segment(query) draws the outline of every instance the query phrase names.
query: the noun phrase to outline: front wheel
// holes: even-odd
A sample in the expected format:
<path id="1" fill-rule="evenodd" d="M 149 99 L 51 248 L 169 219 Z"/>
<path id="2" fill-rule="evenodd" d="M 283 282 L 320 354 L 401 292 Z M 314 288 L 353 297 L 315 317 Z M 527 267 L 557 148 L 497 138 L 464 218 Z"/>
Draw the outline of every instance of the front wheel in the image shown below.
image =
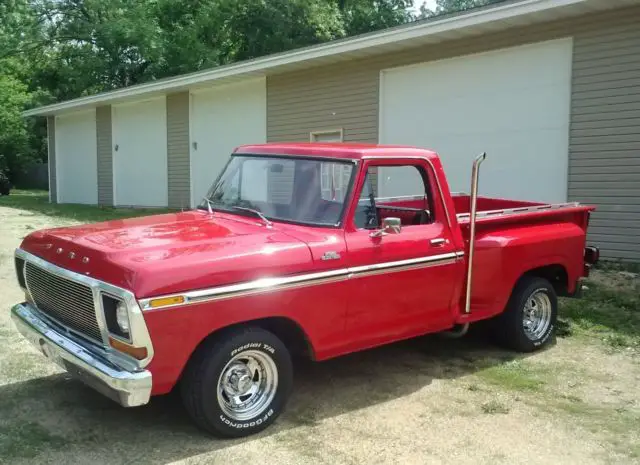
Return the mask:
<path id="1" fill-rule="evenodd" d="M 209 342 L 199 349 L 190 363 L 181 384 L 182 398 L 188 413 L 200 427 L 217 436 L 224 437 L 242 437 L 257 433 L 273 423 L 283 410 L 290 394 L 292 386 L 293 372 L 290 355 L 282 342 L 273 334 L 260 328 L 247 328 L 231 332 Z"/>
<path id="2" fill-rule="evenodd" d="M 509 348 L 521 352 L 532 352 L 545 346 L 552 338 L 557 323 L 558 305 L 557 296 L 554 288 L 548 280 L 534 276 L 525 276 L 515 286 L 504 313 L 496 321 L 497 337 Z"/>

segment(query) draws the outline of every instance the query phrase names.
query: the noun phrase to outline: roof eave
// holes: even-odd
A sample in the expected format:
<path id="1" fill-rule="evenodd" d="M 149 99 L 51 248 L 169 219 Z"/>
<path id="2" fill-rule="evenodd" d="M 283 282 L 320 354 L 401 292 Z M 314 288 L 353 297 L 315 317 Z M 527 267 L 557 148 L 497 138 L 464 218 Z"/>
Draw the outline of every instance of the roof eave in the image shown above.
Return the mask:
<path id="1" fill-rule="evenodd" d="M 369 50 L 373 53 L 386 45 L 404 43 L 408 48 L 410 42 L 422 38 L 431 38 L 431 43 L 436 43 L 447 39 L 438 39 L 438 35 L 449 34 L 453 31 L 485 26 L 491 23 L 503 22 L 515 17 L 531 16 L 550 11 L 590 4 L 604 5 L 603 0 L 524 0 L 519 2 L 498 4 L 491 7 L 475 10 L 462 14 L 429 21 L 423 21 L 336 41 L 218 67 L 212 69 L 141 84 L 116 90 L 32 109 L 24 112 L 23 116 L 48 116 L 67 111 L 93 107 L 106 103 L 156 94 L 182 90 L 205 83 L 227 79 L 262 76 L 296 65 L 310 64 L 314 61 L 333 57 L 337 60 L 349 55 Z"/>

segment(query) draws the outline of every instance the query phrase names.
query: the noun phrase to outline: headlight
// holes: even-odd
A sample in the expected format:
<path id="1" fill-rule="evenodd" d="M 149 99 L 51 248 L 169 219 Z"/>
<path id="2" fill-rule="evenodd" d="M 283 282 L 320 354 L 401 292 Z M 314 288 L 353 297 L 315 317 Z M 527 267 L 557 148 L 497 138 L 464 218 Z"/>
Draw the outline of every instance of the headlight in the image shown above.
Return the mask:
<path id="1" fill-rule="evenodd" d="M 130 340 L 130 325 L 128 308 L 123 300 L 104 294 L 102 296 L 102 301 L 106 324 L 110 334 L 117 336 L 126 340 Z"/>
<path id="2" fill-rule="evenodd" d="M 120 302 L 116 308 L 116 320 L 120 330 L 124 333 L 128 335 L 130 330 L 130 325 L 129 320 L 128 309 L 124 302 Z"/>

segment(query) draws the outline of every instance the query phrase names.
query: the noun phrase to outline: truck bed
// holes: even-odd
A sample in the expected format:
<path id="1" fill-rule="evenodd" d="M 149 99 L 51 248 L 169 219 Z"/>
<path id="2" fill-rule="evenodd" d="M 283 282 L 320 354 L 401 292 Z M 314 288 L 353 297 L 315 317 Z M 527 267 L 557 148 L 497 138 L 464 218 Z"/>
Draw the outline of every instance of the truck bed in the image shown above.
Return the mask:
<path id="1" fill-rule="evenodd" d="M 471 320 L 487 318 L 497 314 L 503 310 L 506 304 L 506 298 L 516 284 L 515 280 L 526 271 L 537 266 L 547 266 L 550 276 L 565 276 L 566 288 L 563 292 L 571 293 L 575 289 L 577 278 L 583 275 L 583 254 L 590 211 L 595 208 L 575 202 L 554 204 L 485 197 L 477 197 L 475 248 L 473 267 L 473 282 L 471 304 Z M 470 196 L 465 194 L 453 194 L 453 199 L 459 226 L 467 247 L 470 233 Z"/>
<path id="2" fill-rule="evenodd" d="M 577 202 L 571 202 L 554 204 L 478 196 L 477 201 L 476 221 L 480 224 L 509 222 L 527 219 L 531 220 L 542 217 L 554 217 L 561 215 L 588 211 L 592 209 Z M 469 223 L 470 215 L 469 209 L 470 205 L 470 196 L 466 194 L 456 194 L 452 196 L 454 203 L 458 222 L 463 227 Z"/>

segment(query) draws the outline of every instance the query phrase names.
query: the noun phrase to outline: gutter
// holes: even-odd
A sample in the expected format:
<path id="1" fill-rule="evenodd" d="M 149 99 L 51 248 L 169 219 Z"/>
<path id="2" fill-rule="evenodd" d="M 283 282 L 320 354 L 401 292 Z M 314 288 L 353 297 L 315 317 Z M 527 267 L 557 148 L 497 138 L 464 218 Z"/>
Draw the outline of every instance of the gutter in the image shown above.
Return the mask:
<path id="1" fill-rule="evenodd" d="M 488 8 L 479 8 L 460 14 L 454 14 L 438 19 L 419 21 L 376 32 L 370 33 L 286 52 L 280 53 L 188 74 L 159 80 L 103 93 L 36 108 L 23 112 L 24 117 L 50 115 L 80 107 L 95 106 L 107 102 L 150 94 L 188 88 L 195 85 L 228 78 L 247 76 L 265 76 L 268 71 L 280 67 L 383 46 L 495 22 L 504 21 L 516 17 L 588 3 L 593 0 L 524 0 L 516 2 L 499 3 Z"/>

